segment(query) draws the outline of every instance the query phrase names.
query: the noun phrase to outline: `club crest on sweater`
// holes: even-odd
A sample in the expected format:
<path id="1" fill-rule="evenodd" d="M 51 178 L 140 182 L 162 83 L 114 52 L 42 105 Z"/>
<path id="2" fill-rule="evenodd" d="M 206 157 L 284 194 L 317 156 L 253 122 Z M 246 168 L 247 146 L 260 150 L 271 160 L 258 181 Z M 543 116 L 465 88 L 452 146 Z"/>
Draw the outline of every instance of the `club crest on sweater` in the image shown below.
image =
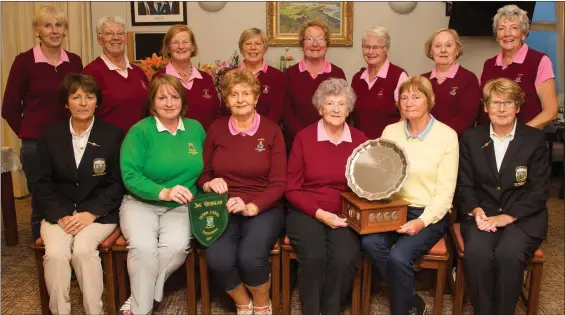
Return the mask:
<path id="1" fill-rule="evenodd" d="M 520 73 L 520 75 L 519 73 L 515 80 L 516 83 L 521 83 L 521 79 L 523 75 L 523 74 Z"/>
<path id="2" fill-rule="evenodd" d="M 209 93 L 209 89 L 203 89 L 203 98 L 207 99 L 211 99 L 212 97 L 213 96 Z"/>
<path id="3" fill-rule="evenodd" d="M 198 154 L 198 152 L 195 147 L 193 143 L 188 143 L 188 153 L 194 155 Z"/>
<path id="4" fill-rule="evenodd" d="M 264 85 L 263 88 L 262 93 L 264 94 L 268 94 L 269 92 L 270 87 L 268 85 Z"/>
<path id="5" fill-rule="evenodd" d="M 257 150 L 259 152 L 261 152 L 265 150 L 264 145 L 263 143 L 265 139 L 263 138 L 259 138 L 258 141 L 257 147 L 254 149 Z"/>
<path id="6" fill-rule="evenodd" d="M 451 89 L 450 94 L 454 96 L 457 94 L 458 87 L 457 86 L 453 86 Z"/>

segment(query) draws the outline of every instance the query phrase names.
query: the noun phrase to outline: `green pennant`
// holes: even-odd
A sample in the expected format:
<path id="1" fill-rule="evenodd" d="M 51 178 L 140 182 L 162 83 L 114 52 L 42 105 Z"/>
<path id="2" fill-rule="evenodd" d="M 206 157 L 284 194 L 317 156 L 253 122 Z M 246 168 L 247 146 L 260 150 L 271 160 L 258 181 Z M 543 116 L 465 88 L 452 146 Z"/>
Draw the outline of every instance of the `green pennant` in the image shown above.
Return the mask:
<path id="1" fill-rule="evenodd" d="M 229 216 L 226 208 L 227 198 L 227 194 L 222 195 L 215 193 L 208 193 L 195 196 L 192 202 L 190 202 L 188 207 L 191 231 L 195 237 L 203 246 L 208 247 L 221 236 L 227 227 Z"/>

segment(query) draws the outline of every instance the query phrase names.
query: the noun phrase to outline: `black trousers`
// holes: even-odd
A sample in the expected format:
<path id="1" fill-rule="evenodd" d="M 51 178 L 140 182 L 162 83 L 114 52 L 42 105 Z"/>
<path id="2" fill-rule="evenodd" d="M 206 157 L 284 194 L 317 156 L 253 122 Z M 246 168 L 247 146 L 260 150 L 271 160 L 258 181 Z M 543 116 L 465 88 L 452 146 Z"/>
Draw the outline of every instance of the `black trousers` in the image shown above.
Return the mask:
<path id="1" fill-rule="evenodd" d="M 30 192 L 32 213 L 31 214 L 31 229 L 33 242 L 40 237 L 40 225 L 42 220 L 45 216 L 43 212 L 35 205 L 35 200 L 34 189 L 35 183 L 39 176 L 41 171 L 39 167 L 37 149 L 38 139 L 22 139 L 22 146 L 20 152 L 20 158 L 22 162 L 22 166 L 26 178 L 28 190 Z"/>
<path id="2" fill-rule="evenodd" d="M 391 311 L 391 315 L 408 315 L 411 305 L 412 298 L 415 294 L 414 281 L 414 273 L 413 266 L 414 262 L 432 248 L 443 236 L 446 232 L 448 227 L 448 216 L 446 215 L 437 223 L 431 224 L 424 228 L 417 234 L 412 236 L 395 232 L 385 232 L 366 235 L 362 237 L 362 245 L 364 250 L 371 258 L 374 265 L 382 278 L 386 280 L 388 286 Z M 407 221 L 417 219 L 422 213 L 424 209 L 418 208 L 408 207 Z"/>
<path id="3" fill-rule="evenodd" d="M 288 235 L 297 257 L 298 267 L 298 285 L 302 308 L 302 314 L 311 314 L 336 315 L 340 314 L 340 307 L 351 287 L 356 268 L 356 262 L 360 254 L 360 244 L 358 235 L 349 228 L 343 228 L 333 229 L 316 219 L 297 210 L 293 210 L 289 212 L 286 226 Z"/>
<path id="4" fill-rule="evenodd" d="M 523 282 L 523 272 L 529 260 L 540 245 L 542 240 L 527 235 L 522 230 L 511 224 L 503 228 L 498 228 L 496 232 L 485 232 L 478 229 L 474 220 L 468 220 L 462 224 L 462 234 L 464 238 L 465 254 L 464 259 L 465 263 L 464 272 L 471 301 L 476 315 L 514 315 Z"/>
<path id="5" fill-rule="evenodd" d="M 226 291 L 232 290 L 242 283 L 252 287 L 262 285 L 268 281 L 270 272 L 269 255 L 270 251 L 278 239 L 285 220 L 285 211 L 275 208 L 260 213 L 253 217 L 246 217 L 238 214 L 230 215 L 229 224 L 222 236 L 206 249 L 206 258 L 213 277 L 222 287 Z"/>

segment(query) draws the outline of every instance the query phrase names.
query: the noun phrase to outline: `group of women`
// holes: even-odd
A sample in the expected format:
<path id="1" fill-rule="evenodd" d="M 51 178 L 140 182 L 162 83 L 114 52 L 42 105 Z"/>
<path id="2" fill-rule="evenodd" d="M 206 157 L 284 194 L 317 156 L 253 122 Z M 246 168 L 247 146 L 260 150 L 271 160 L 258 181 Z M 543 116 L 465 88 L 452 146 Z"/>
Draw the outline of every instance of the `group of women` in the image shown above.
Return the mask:
<path id="1" fill-rule="evenodd" d="M 282 73 L 266 64 L 267 41 L 261 30 L 253 28 L 243 31 L 238 44 L 244 59 L 238 68 L 227 73 L 221 83 L 222 108 L 211 77 L 190 62 L 199 50 L 193 32 L 185 25 L 173 25 L 163 39 L 162 54 L 171 62 L 150 80 L 125 57 L 126 24 L 120 16 L 102 17 L 95 28 L 104 53 L 83 69 L 80 57 L 60 48 L 69 26 L 65 15 L 51 7 L 39 8 L 33 22 L 40 44 L 16 57 L 6 86 L 2 115 L 23 141 L 22 158 L 33 202 L 33 238 L 42 237 L 45 244 L 44 266 L 52 313 L 70 314 L 70 261 L 83 292 L 83 302 L 86 313 L 101 314 L 102 272 L 96 248 L 119 224 L 128 244 L 128 266 L 131 294 L 119 314 L 151 314 L 155 301 L 162 301 L 164 281 L 186 260 L 191 236 L 187 206 L 200 191 L 228 195 L 229 224 L 224 234 L 205 251 L 213 276 L 233 300 L 239 314 L 271 314 L 269 253 L 284 227 L 297 254 L 299 291 L 304 314 L 337 314 L 350 286 L 362 247 L 388 284 L 392 314 L 422 314 L 425 305 L 414 289 L 413 263 L 447 232 L 447 214 L 455 203 L 463 223 L 466 251 L 466 277 L 475 314 L 513 314 L 518 299 L 523 268 L 546 235 L 549 172 L 542 128 L 553 119 L 558 108 L 550 59 L 524 44 L 529 24 L 526 12 L 511 4 L 498 10 L 492 29 L 503 51 L 486 61 L 481 80 L 456 62 L 463 51 L 457 32 L 441 28 L 425 44 L 425 54 L 436 63 L 431 72 L 410 78 L 404 69 L 386 60 L 392 39 L 384 27 L 371 28 L 362 34 L 362 51 L 367 67 L 360 70 L 348 85 L 343 71 L 324 57 L 330 44 L 329 28 L 320 21 L 306 21 L 298 33 L 305 58 Z M 364 141 L 381 137 L 394 141 L 405 150 L 409 161 L 408 177 L 398 196 L 409 202 L 408 221 L 398 231 L 358 237 L 340 216 L 340 193 L 348 189 L 345 174 L 346 161 L 354 149 Z M 472 128 L 483 110 L 487 124 Z M 286 215 L 283 195 L 291 208 Z"/>

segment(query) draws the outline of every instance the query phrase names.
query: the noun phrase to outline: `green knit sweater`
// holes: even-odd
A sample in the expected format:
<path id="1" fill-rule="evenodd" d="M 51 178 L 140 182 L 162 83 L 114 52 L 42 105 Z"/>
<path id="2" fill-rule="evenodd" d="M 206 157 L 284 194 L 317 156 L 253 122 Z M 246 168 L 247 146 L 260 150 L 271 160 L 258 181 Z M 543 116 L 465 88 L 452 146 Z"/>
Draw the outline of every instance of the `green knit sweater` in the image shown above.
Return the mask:
<path id="1" fill-rule="evenodd" d="M 129 193 L 135 197 L 151 204 L 169 207 L 178 207 L 179 203 L 160 201 L 158 195 L 163 188 L 170 188 L 179 185 L 189 188 L 193 195 L 197 195 L 197 187 L 196 182 L 203 169 L 202 148 L 206 133 L 200 123 L 192 119 L 182 118 L 185 130 L 178 130 L 174 136 L 167 131 L 158 132 L 155 117 L 147 117 L 134 125 L 127 134 L 121 147 L 120 162 L 123 182 Z"/>

